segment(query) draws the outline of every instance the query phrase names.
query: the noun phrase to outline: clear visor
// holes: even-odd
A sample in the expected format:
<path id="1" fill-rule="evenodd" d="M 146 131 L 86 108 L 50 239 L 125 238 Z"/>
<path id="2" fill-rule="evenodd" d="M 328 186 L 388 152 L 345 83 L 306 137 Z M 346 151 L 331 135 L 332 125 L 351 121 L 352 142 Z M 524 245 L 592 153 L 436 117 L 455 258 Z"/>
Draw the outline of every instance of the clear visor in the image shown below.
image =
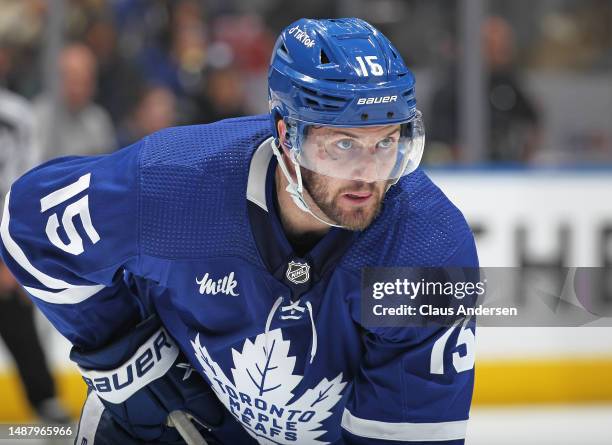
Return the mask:
<path id="1" fill-rule="evenodd" d="M 291 153 L 294 161 L 304 168 L 331 177 L 369 182 L 395 180 L 414 171 L 420 163 L 425 143 L 425 134 L 421 113 L 417 111 L 415 117 L 407 122 L 382 126 L 342 127 L 336 126 L 325 126 L 294 120 L 287 120 L 292 148 Z"/>

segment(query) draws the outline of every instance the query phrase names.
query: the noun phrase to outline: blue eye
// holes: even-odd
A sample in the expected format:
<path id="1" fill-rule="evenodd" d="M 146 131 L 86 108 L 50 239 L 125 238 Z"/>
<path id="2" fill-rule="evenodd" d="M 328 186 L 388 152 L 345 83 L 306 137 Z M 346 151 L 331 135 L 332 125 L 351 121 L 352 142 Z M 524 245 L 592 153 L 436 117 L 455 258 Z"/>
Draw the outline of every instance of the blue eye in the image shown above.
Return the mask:
<path id="1" fill-rule="evenodd" d="M 336 146 L 340 149 L 344 151 L 349 150 L 352 148 L 353 148 L 353 141 L 350 139 L 343 139 L 336 142 Z"/>
<path id="2" fill-rule="evenodd" d="M 393 138 L 389 137 L 378 142 L 377 147 L 385 150 L 393 147 L 395 142 Z"/>

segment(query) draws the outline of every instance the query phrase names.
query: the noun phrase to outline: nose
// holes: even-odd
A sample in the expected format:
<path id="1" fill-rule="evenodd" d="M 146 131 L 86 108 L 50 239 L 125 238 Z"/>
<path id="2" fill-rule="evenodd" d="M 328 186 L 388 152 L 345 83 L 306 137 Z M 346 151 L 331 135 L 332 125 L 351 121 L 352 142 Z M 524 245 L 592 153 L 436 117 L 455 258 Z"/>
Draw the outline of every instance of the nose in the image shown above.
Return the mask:
<path id="1" fill-rule="evenodd" d="M 378 176 L 378 165 L 376 157 L 371 155 L 369 152 L 356 158 L 353 162 L 352 169 L 350 177 L 352 180 L 361 181 L 368 183 L 374 182 L 380 179 Z"/>

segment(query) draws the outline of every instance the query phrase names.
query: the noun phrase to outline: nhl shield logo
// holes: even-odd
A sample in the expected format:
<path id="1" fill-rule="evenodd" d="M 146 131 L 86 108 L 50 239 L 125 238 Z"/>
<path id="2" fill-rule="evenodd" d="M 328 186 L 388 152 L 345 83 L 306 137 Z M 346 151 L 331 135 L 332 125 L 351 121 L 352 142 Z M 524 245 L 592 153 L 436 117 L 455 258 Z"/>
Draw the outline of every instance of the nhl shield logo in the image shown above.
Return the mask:
<path id="1" fill-rule="evenodd" d="M 309 271 L 310 267 L 309 264 L 295 261 L 290 261 L 287 269 L 286 276 L 288 280 L 296 284 L 302 284 L 307 282 L 310 278 Z"/>

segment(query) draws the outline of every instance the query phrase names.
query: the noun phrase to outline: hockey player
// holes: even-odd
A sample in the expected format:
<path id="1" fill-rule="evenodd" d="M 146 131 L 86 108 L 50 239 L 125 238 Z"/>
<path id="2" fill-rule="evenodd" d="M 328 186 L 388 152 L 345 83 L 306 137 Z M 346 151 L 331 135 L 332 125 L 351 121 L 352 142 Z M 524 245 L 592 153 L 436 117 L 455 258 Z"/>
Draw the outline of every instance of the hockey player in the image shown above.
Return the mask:
<path id="1" fill-rule="evenodd" d="M 413 76 L 387 38 L 360 19 L 300 20 L 285 28 L 274 47 L 269 74 L 270 115 L 231 119 L 211 124 L 163 130 L 108 156 L 59 158 L 30 171 L 13 185 L 5 204 L 1 229 L 3 258 L 41 310 L 74 345 L 71 355 L 91 390 L 83 410 L 76 443 L 180 443 L 180 436 L 165 420 L 172 410 L 186 411 L 209 443 L 232 444 L 366 444 L 463 443 L 473 387 L 473 322 L 450 328 L 365 328 L 360 321 L 360 271 L 367 266 L 477 266 L 473 237 L 462 215 L 417 167 L 424 147 L 424 128 L 415 104 Z"/>

